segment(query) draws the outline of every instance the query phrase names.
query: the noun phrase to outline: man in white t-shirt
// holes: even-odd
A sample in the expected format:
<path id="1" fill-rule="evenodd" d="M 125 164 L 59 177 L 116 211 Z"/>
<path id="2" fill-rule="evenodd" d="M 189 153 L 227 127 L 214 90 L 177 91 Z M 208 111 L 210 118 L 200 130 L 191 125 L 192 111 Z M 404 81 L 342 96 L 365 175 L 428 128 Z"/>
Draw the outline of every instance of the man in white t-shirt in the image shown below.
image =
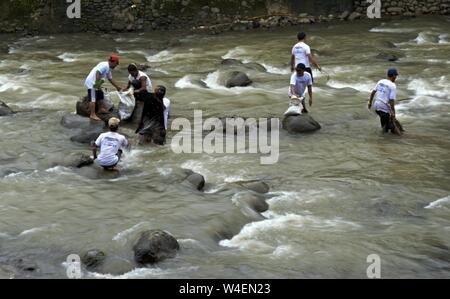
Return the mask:
<path id="1" fill-rule="evenodd" d="M 119 58 L 116 54 L 112 54 L 108 61 L 97 64 L 91 71 L 87 77 L 85 81 L 85 86 L 88 91 L 88 98 L 90 101 L 90 118 L 97 121 L 101 120 L 96 114 L 96 102 L 104 99 L 104 95 L 101 89 L 101 87 L 105 80 L 106 77 L 112 85 L 119 91 L 123 90 L 113 79 L 111 70 L 115 68 L 119 63 Z M 101 108 L 100 111 L 103 112 L 108 112 Z"/>
<path id="2" fill-rule="evenodd" d="M 144 98 L 149 94 L 147 93 L 152 92 L 152 83 L 150 78 L 147 74 L 143 72 L 138 70 L 137 66 L 134 64 L 130 64 L 128 67 L 129 76 L 128 77 L 128 84 L 126 89 L 129 89 L 132 85 L 134 88 L 134 95 L 137 101 L 144 101 Z"/>
<path id="3" fill-rule="evenodd" d="M 104 133 L 99 136 L 93 145 L 93 155 L 96 163 L 101 166 L 106 170 L 113 170 L 118 163 L 121 157 L 122 153 L 122 149 L 129 146 L 127 139 L 122 135 L 116 132 L 119 127 L 120 119 L 112 117 L 108 122 L 110 132 Z M 97 157 L 97 149 L 100 149 L 100 153 Z"/>
<path id="4" fill-rule="evenodd" d="M 390 68 L 387 73 L 387 79 L 383 79 L 378 82 L 375 87 L 371 94 L 368 102 L 368 106 L 369 110 L 371 109 L 373 100 L 375 96 L 375 102 L 374 104 L 376 113 L 379 115 L 381 124 L 383 131 L 387 133 L 389 130 L 393 133 L 400 133 L 397 124 L 395 113 L 396 86 L 395 82 L 398 75 L 398 71 L 394 68 Z"/>
<path id="5" fill-rule="evenodd" d="M 312 88 L 312 84 L 313 84 L 311 75 L 306 71 L 306 67 L 303 63 L 299 63 L 296 68 L 296 72 L 291 75 L 289 91 L 288 92 L 288 96 L 291 98 L 296 97 L 294 98 L 299 98 L 304 96 L 306 90 L 308 90 L 309 98 L 309 106 L 312 106 L 313 100 Z M 306 107 L 304 97 L 302 101 L 303 108 L 302 113 L 308 113 Z"/>
<path id="6" fill-rule="evenodd" d="M 305 70 L 311 75 L 312 81 L 314 81 L 311 66 L 311 64 L 315 65 L 321 72 L 321 68 L 311 52 L 310 47 L 306 43 L 306 35 L 303 31 L 297 34 L 298 39 L 298 43 L 294 45 L 292 49 L 291 62 L 291 72 L 294 72 L 296 66 L 300 63 L 304 64 L 306 68 Z"/>

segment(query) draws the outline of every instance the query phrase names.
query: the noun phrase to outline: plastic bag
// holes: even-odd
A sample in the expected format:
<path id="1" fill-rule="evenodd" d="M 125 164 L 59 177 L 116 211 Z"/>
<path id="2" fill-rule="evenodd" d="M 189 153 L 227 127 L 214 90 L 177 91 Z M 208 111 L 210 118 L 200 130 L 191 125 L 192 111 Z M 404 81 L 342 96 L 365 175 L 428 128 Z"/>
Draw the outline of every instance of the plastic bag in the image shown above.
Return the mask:
<path id="1" fill-rule="evenodd" d="M 292 97 L 290 102 L 289 107 L 284 114 L 286 116 L 291 116 L 298 115 L 302 114 L 303 107 L 302 102 L 304 98 L 302 97 L 300 98 Z"/>
<path id="2" fill-rule="evenodd" d="M 133 94 L 135 90 L 131 89 L 125 92 L 119 92 L 117 93 L 119 97 L 120 101 L 118 106 L 120 119 L 125 120 L 129 119 L 132 115 L 135 108 L 135 99 Z"/>
<path id="3" fill-rule="evenodd" d="M 111 99 L 111 97 L 110 93 L 106 92 L 104 92 L 104 96 L 103 103 L 104 108 L 108 111 L 111 111 L 114 107 L 114 105 Z"/>

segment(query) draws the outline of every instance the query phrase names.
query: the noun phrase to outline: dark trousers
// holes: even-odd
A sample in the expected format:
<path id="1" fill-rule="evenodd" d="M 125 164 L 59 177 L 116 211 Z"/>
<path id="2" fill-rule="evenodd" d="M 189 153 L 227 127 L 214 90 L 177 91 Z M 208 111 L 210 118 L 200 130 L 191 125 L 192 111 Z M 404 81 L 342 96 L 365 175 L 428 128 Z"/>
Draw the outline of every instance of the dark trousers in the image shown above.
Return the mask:
<path id="1" fill-rule="evenodd" d="M 389 129 L 392 133 L 394 129 L 392 122 L 392 119 L 390 114 L 382 111 L 377 111 L 375 112 L 379 115 L 380 119 L 381 126 L 384 132 L 389 132 Z"/>
<path id="2" fill-rule="evenodd" d="M 311 68 L 310 67 L 306 67 L 308 68 L 305 68 L 305 71 L 309 73 L 311 75 L 312 81 L 313 82 L 314 82 L 313 73 Z"/>

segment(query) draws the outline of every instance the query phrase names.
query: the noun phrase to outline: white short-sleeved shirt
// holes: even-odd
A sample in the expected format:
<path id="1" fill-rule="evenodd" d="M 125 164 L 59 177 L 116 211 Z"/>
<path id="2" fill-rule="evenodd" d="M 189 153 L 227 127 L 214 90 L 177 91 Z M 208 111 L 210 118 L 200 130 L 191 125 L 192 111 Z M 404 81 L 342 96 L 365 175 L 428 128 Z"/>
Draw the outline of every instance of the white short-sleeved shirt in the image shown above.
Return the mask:
<path id="1" fill-rule="evenodd" d="M 163 101 L 164 107 L 164 122 L 165 128 L 167 131 L 168 125 L 168 119 L 170 107 L 170 100 L 168 98 L 164 97 Z"/>
<path id="2" fill-rule="evenodd" d="M 291 75 L 290 84 L 295 86 L 295 88 L 297 95 L 302 96 L 306 90 L 307 86 L 312 86 L 312 79 L 311 75 L 307 72 L 305 71 L 303 75 L 304 76 L 299 76 L 296 72 Z M 292 96 L 291 89 L 289 86 L 288 97 Z"/>
<path id="3" fill-rule="evenodd" d="M 111 80 L 112 79 L 112 75 L 111 70 L 109 66 L 109 62 L 101 62 L 91 70 L 85 81 L 85 87 L 88 89 L 93 89 L 96 81 L 96 77 L 98 71 L 101 75 L 101 79 L 107 78 Z"/>
<path id="4" fill-rule="evenodd" d="M 143 77 L 147 78 L 146 83 L 147 81 L 147 85 L 146 86 L 148 91 L 151 91 L 152 89 L 152 83 L 149 76 L 145 73 L 139 70 L 138 75 L 135 79 L 132 75 L 129 75 L 128 79 L 131 83 L 132 82 L 135 80 L 141 81 L 139 80 Z"/>
<path id="5" fill-rule="evenodd" d="M 292 53 L 295 57 L 295 68 L 299 63 L 303 63 L 308 69 L 310 66 L 310 64 L 308 55 L 312 53 L 309 46 L 303 42 L 299 42 L 293 46 Z"/>
<path id="6" fill-rule="evenodd" d="M 126 138 L 122 135 L 116 132 L 108 132 L 100 135 L 95 142 L 96 146 L 100 148 L 100 153 L 95 161 L 101 166 L 112 166 L 118 163 L 119 158 L 118 158 L 117 154 L 120 149 L 128 146 L 128 142 Z"/>
<path id="7" fill-rule="evenodd" d="M 393 82 L 387 79 L 381 79 L 377 84 L 374 89 L 376 91 L 375 98 L 375 102 L 374 106 L 376 111 L 384 111 L 382 112 L 390 113 L 390 104 L 389 102 L 396 99 L 396 84 Z"/>

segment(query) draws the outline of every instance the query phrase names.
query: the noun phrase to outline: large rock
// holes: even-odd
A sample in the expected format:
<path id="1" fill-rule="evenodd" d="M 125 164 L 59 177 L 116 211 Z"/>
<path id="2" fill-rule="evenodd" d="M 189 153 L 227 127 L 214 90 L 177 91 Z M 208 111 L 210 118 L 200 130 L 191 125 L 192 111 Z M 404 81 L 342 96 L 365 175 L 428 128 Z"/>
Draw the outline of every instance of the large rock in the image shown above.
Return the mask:
<path id="1" fill-rule="evenodd" d="M 0 101 L 0 116 L 4 116 L 13 114 L 14 113 L 12 109 L 7 106 L 4 102 Z"/>
<path id="2" fill-rule="evenodd" d="M 320 124 L 307 114 L 300 114 L 302 115 L 288 116 L 283 119 L 282 125 L 283 123 L 283 128 L 289 132 L 290 133 L 302 133 L 313 132 L 317 130 L 322 129 L 321 128 Z"/>
<path id="3" fill-rule="evenodd" d="M 240 66 L 245 65 L 240 60 L 234 59 L 224 59 L 223 61 L 222 59 L 221 65 L 224 66 Z"/>
<path id="4" fill-rule="evenodd" d="M 252 80 L 250 80 L 248 76 L 245 73 L 237 71 L 234 71 L 227 74 L 227 77 L 225 85 L 227 88 L 238 87 L 244 87 L 249 85 L 252 84 Z"/>
<path id="5" fill-rule="evenodd" d="M 156 263 L 162 261 L 166 259 L 175 257 L 180 247 L 177 241 L 173 236 L 166 232 L 161 230 L 151 230 L 142 233 L 140 237 L 136 243 L 133 247 L 135 261 L 139 264 L 151 264 Z"/>
<path id="6" fill-rule="evenodd" d="M 72 129 L 87 129 L 102 128 L 106 125 L 105 124 L 104 122 L 95 121 L 90 119 L 91 118 L 81 116 L 81 115 L 70 113 L 68 113 L 63 116 L 61 120 L 61 125 L 64 127 Z"/>
<path id="7" fill-rule="evenodd" d="M 90 102 L 86 97 L 76 103 L 76 114 L 81 115 L 79 116 L 89 117 L 90 115 L 90 108 L 89 106 Z M 119 118 L 118 110 L 115 108 L 112 109 L 111 112 L 107 113 L 102 113 L 98 112 L 98 104 L 96 107 L 96 113 L 99 118 L 106 123 L 108 122 L 110 118 L 114 117 Z"/>
<path id="8" fill-rule="evenodd" d="M 80 143 L 85 144 L 90 144 L 97 139 L 99 135 L 103 133 L 103 129 L 101 128 L 91 128 L 93 129 L 83 130 L 82 132 L 75 135 L 70 138 L 71 141 Z"/>

